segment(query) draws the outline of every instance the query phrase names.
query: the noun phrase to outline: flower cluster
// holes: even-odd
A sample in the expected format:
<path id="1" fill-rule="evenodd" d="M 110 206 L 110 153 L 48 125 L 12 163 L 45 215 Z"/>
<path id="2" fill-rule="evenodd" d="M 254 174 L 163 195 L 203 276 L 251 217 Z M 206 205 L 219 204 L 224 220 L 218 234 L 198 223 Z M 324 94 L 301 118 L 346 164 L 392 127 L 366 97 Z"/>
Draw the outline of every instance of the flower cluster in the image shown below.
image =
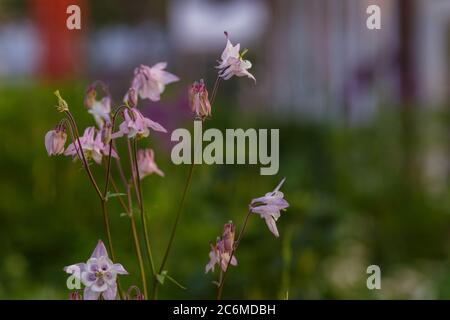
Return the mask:
<path id="1" fill-rule="evenodd" d="M 152 67 L 142 65 L 136 68 L 134 77 L 125 97 L 125 104 L 112 111 L 112 99 L 105 84 L 98 81 L 88 86 L 84 100 L 88 113 L 92 115 L 96 125 L 85 128 L 83 134 L 79 135 L 78 127 L 66 101 L 61 96 L 59 91 L 54 92 L 58 99 L 57 110 L 66 116 L 55 128 L 45 134 L 45 148 L 49 156 L 63 155 L 80 160 L 101 201 L 107 236 L 113 258 L 108 216 L 106 212 L 106 202 L 111 197 L 124 195 L 117 188 L 117 183 L 108 183 L 113 179 L 111 171 L 111 158 L 116 158 L 124 188 L 128 197 L 129 206 L 123 206 L 129 219 L 134 219 L 131 204 L 132 188 L 136 189 L 137 200 L 141 209 L 141 216 L 144 232 L 147 230 L 141 198 L 138 194 L 140 180 L 154 173 L 163 178 L 164 174 L 155 163 L 155 155 L 153 150 L 149 148 L 136 149 L 136 140 L 149 137 L 151 130 L 166 133 L 166 129 L 160 124 L 143 115 L 138 108 L 138 98 L 158 101 L 167 84 L 178 81 L 178 77 L 164 70 L 167 64 L 159 63 Z M 100 240 L 90 259 L 85 263 L 81 263 L 65 267 L 66 272 L 71 273 L 78 270 L 78 279 L 86 286 L 82 295 L 77 291 L 71 292 L 69 298 L 73 300 L 83 299 L 87 300 L 98 299 L 112 300 L 118 297 L 117 274 L 128 274 L 121 265 L 113 263 L 108 256 L 105 246 Z M 126 136 L 131 167 L 131 176 L 129 180 L 124 175 L 123 166 L 116 147 L 116 140 Z M 138 300 L 148 298 L 145 275 L 137 230 L 133 227 L 133 237 L 138 255 L 144 293 L 138 292 L 134 298 Z M 107 168 L 106 185 L 105 191 L 101 192 L 95 177 L 89 164 L 90 160 L 99 165 L 105 164 Z M 72 140 L 66 148 L 67 137 L 66 126 L 70 129 Z M 118 117 L 123 117 L 115 132 L 115 122 Z M 107 189 L 109 185 L 114 185 L 115 193 Z M 149 245 L 146 241 L 147 250 L 149 251 Z M 101 91 L 103 96 L 98 97 Z M 104 161 L 105 156 L 108 161 Z"/>
<path id="2" fill-rule="evenodd" d="M 164 177 L 164 173 L 156 164 L 154 150 L 148 147 L 138 148 L 138 142 L 149 137 L 152 132 L 168 132 L 162 125 L 146 116 L 138 107 L 139 100 L 159 101 L 168 84 L 179 81 L 178 77 L 166 71 L 167 63 L 161 62 L 151 66 L 141 65 L 135 68 L 133 78 L 120 106 L 113 110 L 113 100 L 106 85 L 98 81 L 87 87 L 84 102 L 88 113 L 92 115 L 96 125 L 88 126 L 80 137 L 77 124 L 66 102 L 56 90 L 55 94 L 58 99 L 57 110 L 66 117 L 53 129 L 45 134 L 45 148 L 49 156 L 63 155 L 80 160 L 100 200 L 109 248 L 109 255 L 103 242 L 99 240 L 92 254 L 86 262 L 69 265 L 63 269 L 84 285 L 83 293 L 76 291 L 70 293 L 70 300 L 113 300 L 119 298 L 140 300 L 149 298 L 147 286 L 146 270 L 141 249 L 142 234 L 137 231 L 135 220 L 133 200 L 138 204 L 145 247 L 153 279 L 155 296 L 158 283 L 163 284 L 166 279 L 183 288 L 164 268 L 174 237 L 192 174 L 192 163 L 170 239 L 158 272 L 156 271 L 152 257 L 140 180 L 150 175 L 154 174 Z M 220 298 L 226 274 L 230 265 L 237 266 L 238 262 L 235 254 L 250 216 L 256 214 L 264 219 L 270 231 L 278 238 L 279 234 L 276 223 L 280 216 L 281 211 L 286 209 L 289 205 L 280 189 L 284 181 L 284 178 L 273 191 L 251 201 L 244 223 L 236 238 L 236 226 L 230 221 L 223 226 L 222 235 L 210 244 L 209 261 L 205 268 L 205 273 L 213 271 L 218 264 L 220 271 L 218 298 Z M 135 285 L 131 286 L 127 293 L 119 290 L 118 275 L 129 275 L 122 265 L 114 262 L 115 258 L 107 209 L 108 199 L 126 195 L 126 200 L 119 199 L 125 214 L 130 220 L 137 260 L 139 268 L 143 292 Z M 218 62 L 218 75 L 210 102 L 208 91 L 203 80 L 194 82 L 189 88 L 189 105 L 196 119 L 204 120 L 211 116 L 213 101 L 221 79 L 228 80 L 235 76 L 256 79 L 249 71 L 251 63 L 243 58 L 246 52 L 240 52 L 240 44 L 233 45 L 225 31 L 227 43 Z M 90 161 L 106 167 L 105 186 L 103 193 L 89 164 Z M 117 144 L 122 138 L 127 141 L 128 161 L 122 161 Z M 70 129 L 72 140 L 66 148 L 67 137 L 66 128 Z M 112 158 L 116 158 L 117 171 L 111 171 Z M 121 186 L 113 179 L 116 172 L 120 175 Z M 124 170 L 124 164 L 129 165 L 130 170 Z M 111 193 L 110 187 L 115 189 Z M 118 118 L 121 122 L 116 124 Z"/>
<path id="3" fill-rule="evenodd" d="M 94 127 L 87 127 L 85 130 L 83 135 L 79 137 L 79 141 L 75 141 L 70 144 L 65 151 L 63 155 L 71 156 L 75 159 L 80 155 L 80 151 L 79 144 L 81 144 L 81 149 L 82 149 L 87 160 L 94 160 L 97 164 L 101 164 L 103 156 L 108 156 L 110 152 L 110 145 L 107 143 L 105 144 L 102 138 L 102 131 L 100 131 Z M 117 158 L 118 158 L 117 152 L 111 148 L 111 156 Z"/>
<path id="4" fill-rule="evenodd" d="M 276 222 L 280 216 L 280 211 L 288 208 L 289 204 L 284 198 L 284 194 L 280 191 L 279 191 L 285 180 L 284 178 L 273 191 L 265 194 L 265 196 L 253 199 L 250 204 L 248 213 L 244 224 L 238 238 L 237 243 L 235 243 L 235 227 L 232 222 L 225 224 L 224 227 L 222 237 L 218 238 L 215 244 L 211 244 L 211 250 L 209 254 L 210 259 L 205 268 L 205 272 L 213 271 L 216 264 L 220 265 L 223 272 L 226 272 L 228 265 L 237 265 L 237 261 L 234 255 L 247 222 L 249 215 L 253 213 L 258 214 L 265 220 L 270 231 L 277 237 L 279 237 L 279 233 L 276 224 Z"/>

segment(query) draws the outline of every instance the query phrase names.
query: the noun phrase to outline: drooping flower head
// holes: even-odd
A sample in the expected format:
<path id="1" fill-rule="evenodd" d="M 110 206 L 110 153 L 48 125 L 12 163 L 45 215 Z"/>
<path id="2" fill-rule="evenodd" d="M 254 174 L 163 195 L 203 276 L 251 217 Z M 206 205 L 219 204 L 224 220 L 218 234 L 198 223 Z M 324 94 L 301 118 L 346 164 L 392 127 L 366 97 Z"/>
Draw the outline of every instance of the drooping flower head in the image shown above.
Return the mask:
<path id="1" fill-rule="evenodd" d="M 47 152 L 49 156 L 55 155 L 59 155 L 63 153 L 65 144 L 66 143 L 67 135 L 65 131 L 64 125 L 60 124 L 53 130 L 51 130 L 45 134 L 45 145 Z"/>
<path id="2" fill-rule="evenodd" d="M 205 84 L 202 78 L 198 83 L 197 81 L 192 84 L 189 90 L 189 101 L 192 111 L 196 116 L 202 120 L 211 115 L 211 107 L 210 102 L 208 97 L 208 93 Z"/>
<path id="3" fill-rule="evenodd" d="M 121 264 L 113 263 L 108 256 L 107 251 L 102 241 L 100 239 L 91 256 L 86 263 L 79 263 L 65 267 L 64 270 L 68 273 L 78 276 L 85 287 L 83 295 L 84 300 L 97 300 L 100 296 L 106 300 L 112 300 L 116 299 L 117 293 L 117 275 L 126 275 L 128 273 Z"/>
<path id="4" fill-rule="evenodd" d="M 83 136 L 79 138 L 85 157 L 89 160 L 94 160 L 97 164 L 101 164 L 102 158 L 104 156 L 108 156 L 110 148 L 109 144 L 105 144 L 102 140 L 102 136 L 101 132 L 94 127 L 89 127 L 85 129 Z M 79 148 L 78 141 L 73 141 L 67 148 L 63 155 L 72 156 L 74 159 L 81 154 Z M 112 157 L 118 158 L 116 151 L 112 148 L 111 153 Z"/>
<path id="5" fill-rule="evenodd" d="M 249 72 L 247 70 L 251 68 L 252 64 L 249 60 L 244 60 L 243 57 L 247 51 L 240 53 L 240 44 L 233 45 L 229 39 L 228 33 L 226 31 L 225 34 L 227 41 L 226 47 L 222 53 L 221 58 L 219 61 L 219 65 L 215 67 L 219 70 L 219 76 L 225 80 L 229 79 L 233 76 L 241 77 L 246 76 L 256 81 L 255 77 Z"/>
<path id="6" fill-rule="evenodd" d="M 130 139 L 135 137 L 140 138 L 146 137 L 150 134 L 150 129 L 161 132 L 168 132 L 163 126 L 156 122 L 148 118 L 144 117 L 140 111 L 136 108 L 131 108 L 131 112 L 128 108 L 124 112 L 124 121 L 120 124 L 119 131 L 112 135 L 113 138 L 122 137 L 120 136 L 127 135 Z"/>
<path id="7" fill-rule="evenodd" d="M 251 200 L 250 209 L 252 213 L 260 214 L 261 218 L 265 219 L 267 225 L 270 231 L 277 237 L 279 237 L 279 233 L 276 224 L 276 222 L 280 216 L 280 210 L 283 210 L 290 206 L 284 198 L 284 194 L 279 190 L 286 179 L 283 179 L 273 191 L 266 194 L 265 196 Z"/>
<path id="8" fill-rule="evenodd" d="M 138 150 L 137 155 L 137 159 L 140 179 L 142 179 L 148 175 L 155 173 L 163 177 L 164 177 L 164 173 L 159 169 L 155 162 L 154 157 L 154 151 L 151 149 L 141 149 L 143 150 Z"/>
<path id="9" fill-rule="evenodd" d="M 151 67 L 145 65 L 141 65 L 135 69 L 131 87 L 134 91 L 128 91 L 124 99 L 125 102 L 132 101 L 136 106 L 138 96 L 142 99 L 149 99 L 152 101 L 159 101 L 161 93 L 163 93 L 166 85 L 178 81 L 178 77 L 164 70 L 167 66 L 167 62 L 160 62 Z"/>
<path id="10" fill-rule="evenodd" d="M 108 91 L 106 85 L 99 81 L 97 81 L 90 85 L 87 90 L 84 101 L 85 105 L 88 109 L 88 113 L 92 114 L 99 128 L 103 127 L 105 123 L 110 123 L 111 121 L 110 117 L 111 107 L 111 98 Z M 106 95 L 99 100 L 97 100 L 97 92 L 96 88 L 98 84 L 101 87 Z"/>
<path id="11" fill-rule="evenodd" d="M 211 249 L 209 253 L 209 259 L 210 259 L 205 268 L 205 274 L 212 270 L 214 273 L 215 265 L 217 264 L 221 267 L 222 271 L 226 271 L 229 264 L 235 266 L 237 265 L 237 260 L 233 252 L 234 248 L 234 239 L 235 229 L 233 224 L 230 220 L 230 222 L 224 225 L 224 229 L 222 237 L 218 237 L 215 244 L 210 244 Z"/>
<path id="12" fill-rule="evenodd" d="M 234 224 L 230 221 L 230 222 L 225 224 L 224 227 L 222 236 L 224 247 L 226 251 L 230 252 L 233 250 L 234 246 L 235 232 L 235 228 Z"/>
<path id="13" fill-rule="evenodd" d="M 124 98 L 124 103 L 130 107 L 132 108 L 136 106 L 138 101 L 138 97 L 136 89 L 132 87 L 130 87 L 127 92 Z"/>

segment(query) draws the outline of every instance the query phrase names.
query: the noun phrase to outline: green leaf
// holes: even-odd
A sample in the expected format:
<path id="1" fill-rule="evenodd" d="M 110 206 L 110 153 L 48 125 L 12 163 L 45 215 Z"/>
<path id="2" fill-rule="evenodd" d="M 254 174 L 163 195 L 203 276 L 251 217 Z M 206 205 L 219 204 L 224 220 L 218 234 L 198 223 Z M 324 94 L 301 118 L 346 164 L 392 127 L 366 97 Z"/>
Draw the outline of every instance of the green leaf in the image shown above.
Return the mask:
<path id="1" fill-rule="evenodd" d="M 164 270 L 160 273 L 162 274 L 157 274 L 156 277 L 159 283 L 164 284 L 164 282 L 166 278 L 180 288 L 184 290 L 186 290 L 186 287 L 182 285 L 177 281 L 175 279 L 168 275 L 168 271 L 166 270 Z"/>
<path id="2" fill-rule="evenodd" d="M 182 285 L 177 281 L 173 278 L 170 276 L 168 275 L 166 276 L 168 280 L 169 280 L 177 286 L 182 289 L 184 290 L 188 289 L 186 287 Z"/>
<path id="3" fill-rule="evenodd" d="M 163 286 L 166 277 L 167 275 L 167 271 L 165 270 L 160 273 L 162 274 L 157 274 L 156 277 L 159 283 L 160 282 Z"/>
<path id="4" fill-rule="evenodd" d="M 106 195 L 106 201 L 110 199 L 109 198 L 117 197 L 122 196 L 126 196 L 126 194 L 124 193 L 111 193 L 109 190 Z"/>

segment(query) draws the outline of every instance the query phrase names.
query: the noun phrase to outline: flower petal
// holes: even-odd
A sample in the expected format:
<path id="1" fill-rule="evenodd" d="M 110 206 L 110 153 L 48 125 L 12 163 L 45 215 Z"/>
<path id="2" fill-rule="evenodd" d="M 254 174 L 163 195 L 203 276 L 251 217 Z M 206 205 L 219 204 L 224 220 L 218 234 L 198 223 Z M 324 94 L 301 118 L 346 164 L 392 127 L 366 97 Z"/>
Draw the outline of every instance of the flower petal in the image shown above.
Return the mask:
<path id="1" fill-rule="evenodd" d="M 98 300 L 100 294 L 99 292 L 95 292 L 90 289 L 90 287 L 86 287 L 84 290 L 83 299 L 86 300 Z"/>
<path id="2" fill-rule="evenodd" d="M 270 231 L 277 237 L 279 237 L 279 233 L 277 228 L 275 220 L 270 216 L 269 216 L 265 218 L 266 223 Z"/>
<path id="3" fill-rule="evenodd" d="M 115 300 L 117 295 L 117 286 L 115 285 L 113 286 L 109 286 L 107 290 L 103 292 L 103 294 L 102 295 L 105 300 Z"/>
<path id="4" fill-rule="evenodd" d="M 112 269 L 118 274 L 128 275 L 129 274 L 122 265 L 123 264 L 118 263 L 114 263 L 116 264 L 113 264 Z"/>
<path id="5" fill-rule="evenodd" d="M 97 259 L 101 257 L 108 257 L 108 254 L 106 248 L 104 244 L 101 240 L 98 240 L 97 246 L 95 248 L 91 256 L 91 258 L 97 258 Z"/>

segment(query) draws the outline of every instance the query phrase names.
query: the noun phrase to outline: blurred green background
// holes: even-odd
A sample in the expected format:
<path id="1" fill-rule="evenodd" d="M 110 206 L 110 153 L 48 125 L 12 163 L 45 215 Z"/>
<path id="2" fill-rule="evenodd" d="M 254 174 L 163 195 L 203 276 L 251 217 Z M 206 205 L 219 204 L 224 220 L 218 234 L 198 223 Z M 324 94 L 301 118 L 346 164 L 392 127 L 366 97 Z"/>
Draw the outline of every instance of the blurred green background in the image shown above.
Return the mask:
<path id="1" fill-rule="evenodd" d="M 434 84 L 450 78 L 449 55 L 450 10 L 444 11 L 437 1 L 429 1 L 429 12 L 438 12 L 445 17 L 440 38 L 421 54 L 413 26 L 433 24 L 433 14 L 423 21 L 418 18 L 423 1 L 392 1 L 381 5 L 386 24 L 377 36 L 354 35 L 365 32 L 365 4 L 359 1 L 320 1 L 316 2 L 262 1 L 266 9 L 255 9 L 266 22 L 252 21 L 258 27 L 276 26 L 263 36 L 248 32 L 249 58 L 258 81 L 255 87 L 248 79 L 234 79 L 222 83 L 207 128 L 280 128 L 280 172 L 275 176 L 260 176 L 258 165 L 197 166 L 179 229 L 167 267 L 169 274 L 188 288 L 183 291 L 167 281 L 160 291 L 160 298 L 191 299 L 214 299 L 216 274 L 204 274 L 210 243 L 220 234 L 224 223 L 230 220 L 241 226 L 250 200 L 272 190 L 284 176 L 287 180 L 282 189 L 290 206 L 277 222 L 281 237 L 276 240 L 259 216 L 252 216 L 237 254 L 239 265 L 230 269 L 223 298 L 244 299 L 450 299 L 450 204 L 448 180 L 450 170 L 448 80 L 443 91 Z M 105 13 L 88 0 L 78 2 L 89 14 L 89 26 L 75 36 L 64 31 L 50 36 L 55 50 L 74 42 L 82 53 L 68 56 L 57 61 L 48 53 L 29 66 L 20 63 L 22 47 L 13 45 L 30 36 L 22 27 L 29 24 L 49 28 L 41 19 L 43 8 L 34 1 L 5 2 L 0 7 L 0 43 L 2 62 L 0 67 L 0 299 L 65 299 L 69 296 L 63 266 L 87 260 L 99 238 L 106 241 L 99 202 L 80 164 L 66 157 L 47 157 L 44 146 L 44 135 L 60 121 L 53 90 L 60 89 L 81 128 L 95 124 L 83 105 L 84 92 L 90 82 L 99 79 L 109 82 L 116 106 L 126 91 L 134 67 L 140 63 L 153 64 L 168 58 L 170 71 L 183 79 L 166 90 L 160 103 L 141 103 L 144 111 L 171 131 L 178 127 L 193 128 L 185 91 L 190 82 L 204 76 L 210 88 L 215 78 L 214 63 L 223 48 L 222 27 L 218 22 L 215 44 L 197 52 L 180 40 L 184 35 L 173 22 L 180 1 L 138 1 L 128 8 L 123 1 L 104 2 Z M 156 161 L 167 176 L 150 175 L 143 182 L 144 197 L 155 260 L 160 264 L 188 172 L 188 165 L 175 166 L 170 159 L 170 134 L 155 134 L 139 143 L 155 149 Z M 140 285 L 128 218 L 121 217 L 121 207 L 112 199 L 109 206 L 116 257 L 132 275 L 121 277 L 122 286 Z M 128 30 L 137 37 L 136 47 L 124 52 L 132 55 L 110 57 L 99 43 L 114 52 L 122 52 L 114 37 L 115 27 L 130 28 L 143 23 L 145 28 Z M 379 264 L 382 274 L 382 290 L 368 290 L 366 267 Z M 226 1 L 192 1 L 191 11 L 207 18 L 207 13 L 197 7 L 199 2 L 212 7 L 210 14 L 225 12 Z M 326 35 L 315 47 L 304 43 L 303 29 Z M 338 31 L 328 30 L 306 18 L 310 15 L 334 22 Z M 103 186 L 104 169 L 93 164 L 94 173 Z M 434 51 L 438 49 L 441 65 L 428 65 Z M 150 35 L 148 56 L 146 44 L 138 45 L 141 33 Z M 254 1 L 232 1 L 253 8 L 263 8 Z M 186 27 L 187 36 L 209 37 Z M 347 14 L 363 23 L 347 25 Z M 420 73 L 419 67 L 431 68 L 439 73 Z M 31 51 L 25 50 L 24 61 L 33 60 Z M 64 8 L 66 2 L 57 0 L 54 8 Z M 127 8 L 121 15 L 113 10 L 116 6 Z M 333 17 L 323 13 L 333 9 L 340 13 Z M 234 39 L 240 40 L 239 27 L 235 27 Z M 345 48 L 335 43 L 336 39 L 348 44 Z M 301 29 L 295 24 L 304 17 Z M 269 50 L 278 43 L 276 53 Z M 369 59 L 355 59 L 355 54 Z M 393 40 L 399 46 L 389 46 Z"/>

